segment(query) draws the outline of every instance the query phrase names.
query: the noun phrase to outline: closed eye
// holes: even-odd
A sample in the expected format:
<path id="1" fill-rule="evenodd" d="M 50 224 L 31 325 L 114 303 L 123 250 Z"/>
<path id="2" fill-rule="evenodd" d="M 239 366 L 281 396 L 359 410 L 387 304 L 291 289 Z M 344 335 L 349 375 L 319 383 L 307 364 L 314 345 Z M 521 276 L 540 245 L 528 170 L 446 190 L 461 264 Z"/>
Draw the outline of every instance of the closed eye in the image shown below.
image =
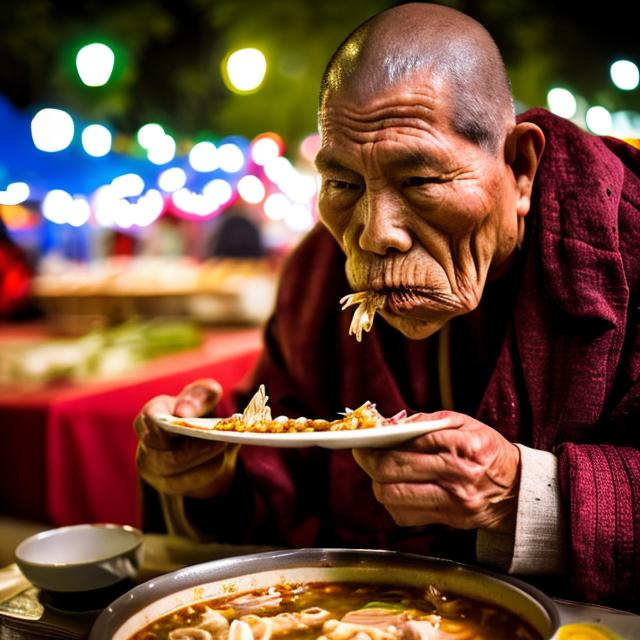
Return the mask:
<path id="1" fill-rule="evenodd" d="M 359 185 L 357 184 L 342 180 L 328 180 L 327 182 L 329 186 L 335 189 L 342 190 L 355 190 L 359 189 Z"/>
<path id="2" fill-rule="evenodd" d="M 433 176 L 429 177 L 416 176 L 412 176 L 402 182 L 401 187 L 417 187 L 422 186 L 428 184 L 438 184 L 444 182 L 442 178 Z"/>

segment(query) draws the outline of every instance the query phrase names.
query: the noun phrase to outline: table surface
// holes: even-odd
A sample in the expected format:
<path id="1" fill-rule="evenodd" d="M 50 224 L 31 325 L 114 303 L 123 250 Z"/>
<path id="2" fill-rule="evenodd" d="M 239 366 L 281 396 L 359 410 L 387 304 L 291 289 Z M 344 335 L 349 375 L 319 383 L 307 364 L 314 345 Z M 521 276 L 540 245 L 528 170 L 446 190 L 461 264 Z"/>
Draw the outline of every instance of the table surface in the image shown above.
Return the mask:
<path id="1" fill-rule="evenodd" d="M 261 346 L 261 328 L 227 327 L 207 331 L 202 345 L 198 348 L 157 358 L 113 379 L 89 380 L 80 383 L 34 388 L 15 388 L 0 390 L 0 512 L 12 516 L 59 526 L 84 522 L 111 522 L 139 525 L 138 482 L 135 466 L 136 440 L 132 422 L 146 401 L 159 394 L 176 394 L 187 384 L 198 378 L 211 377 L 218 379 L 226 390 L 232 387 L 244 376 L 255 362 Z M 47 336 L 41 325 L 25 326 L 0 326 L 0 346 L 37 340 Z"/>
<path id="2" fill-rule="evenodd" d="M 166 535 L 148 534 L 145 538 L 145 558 L 136 583 L 140 583 L 171 571 L 200 562 L 233 556 L 265 551 L 268 547 L 256 547 L 225 545 L 213 543 L 197 543 Z M 45 600 L 45 614 L 41 620 L 26 622 L 5 617 L 0 605 L 0 632 L 3 624 L 14 632 L 16 640 L 38 639 L 45 637 L 63 637 L 81 640 L 86 638 L 95 619 L 100 611 L 95 611 L 83 614 L 62 612 L 49 607 Z M 586 622 L 601 624 L 619 634 L 621 640 L 637 640 L 640 636 L 640 616 L 627 612 L 600 606 L 564 600 L 555 600 L 559 610 L 561 623 Z M 43 627 L 49 635 L 43 635 Z"/>

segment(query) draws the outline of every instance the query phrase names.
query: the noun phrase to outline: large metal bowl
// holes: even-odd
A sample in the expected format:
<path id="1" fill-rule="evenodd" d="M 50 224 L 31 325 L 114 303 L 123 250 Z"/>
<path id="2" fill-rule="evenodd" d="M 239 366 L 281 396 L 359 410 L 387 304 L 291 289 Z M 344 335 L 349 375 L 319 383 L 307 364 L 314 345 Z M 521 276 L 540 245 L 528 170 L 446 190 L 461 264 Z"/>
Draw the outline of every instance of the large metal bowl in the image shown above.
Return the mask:
<path id="1" fill-rule="evenodd" d="M 231 591 L 242 592 L 284 582 L 352 581 L 417 586 L 432 584 L 439 588 L 505 608 L 524 619 L 547 640 L 553 636 L 559 625 L 559 614 L 553 601 L 537 589 L 519 580 L 447 560 L 389 551 L 338 549 L 302 549 L 268 552 L 213 561 L 185 568 L 165 575 L 136 587 L 115 601 L 101 613 L 91 631 L 89 640 L 127 640 L 151 621 L 188 604 L 227 595 Z"/>

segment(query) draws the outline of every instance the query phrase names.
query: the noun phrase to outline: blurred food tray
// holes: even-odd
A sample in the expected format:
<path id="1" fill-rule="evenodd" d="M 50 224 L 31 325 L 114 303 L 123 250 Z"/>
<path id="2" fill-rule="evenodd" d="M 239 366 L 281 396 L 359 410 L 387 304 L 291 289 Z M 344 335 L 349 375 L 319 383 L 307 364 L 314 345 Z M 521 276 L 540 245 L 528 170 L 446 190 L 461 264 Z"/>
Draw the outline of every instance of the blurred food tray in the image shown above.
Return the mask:
<path id="1" fill-rule="evenodd" d="M 97 326 L 113 325 L 134 317 L 188 317 L 207 324 L 258 324 L 266 320 L 274 305 L 278 274 L 273 265 L 266 259 L 239 259 L 227 258 L 213 259 L 200 263 L 191 259 L 136 258 L 127 260 L 113 259 L 94 263 L 80 264 L 59 263 L 51 266 L 33 280 L 33 295 L 46 315 L 53 330 L 60 334 L 77 335 Z"/>

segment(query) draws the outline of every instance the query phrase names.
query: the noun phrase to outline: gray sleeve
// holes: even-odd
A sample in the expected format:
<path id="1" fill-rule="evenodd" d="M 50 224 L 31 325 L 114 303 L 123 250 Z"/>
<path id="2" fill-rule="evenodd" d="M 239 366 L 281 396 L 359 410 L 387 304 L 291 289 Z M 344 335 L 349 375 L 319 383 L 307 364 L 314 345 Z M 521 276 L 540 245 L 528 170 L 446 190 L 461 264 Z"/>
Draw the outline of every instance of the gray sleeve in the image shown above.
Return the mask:
<path id="1" fill-rule="evenodd" d="M 562 573 L 566 560 L 566 544 L 561 497 L 559 486 L 557 458 L 551 453 L 534 449 L 518 444 L 521 455 L 521 471 L 515 532 L 511 534 L 506 534 L 483 530 L 478 531 L 476 551 L 478 561 L 513 574 L 536 575 L 552 575 Z"/>

